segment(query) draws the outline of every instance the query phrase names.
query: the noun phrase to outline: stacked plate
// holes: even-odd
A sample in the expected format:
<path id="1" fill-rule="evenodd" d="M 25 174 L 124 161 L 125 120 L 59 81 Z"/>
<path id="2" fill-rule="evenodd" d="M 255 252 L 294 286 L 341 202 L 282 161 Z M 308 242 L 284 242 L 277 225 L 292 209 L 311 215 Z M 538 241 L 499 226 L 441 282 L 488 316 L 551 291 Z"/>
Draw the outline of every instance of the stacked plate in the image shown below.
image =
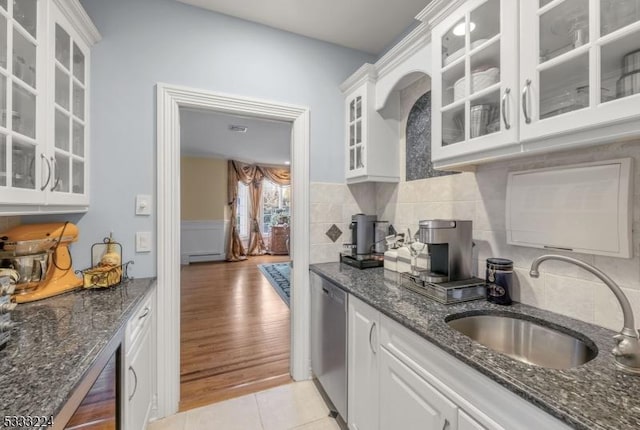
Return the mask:
<path id="1" fill-rule="evenodd" d="M 481 68 L 477 69 L 471 73 L 471 92 L 476 93 L 500 81 L 500 70 L 496 67 L 490 67 L 488 68 Z M 454 101 L 457 101 L 465 97 L 466 82 L 464 77 L 454 83 Z"/>

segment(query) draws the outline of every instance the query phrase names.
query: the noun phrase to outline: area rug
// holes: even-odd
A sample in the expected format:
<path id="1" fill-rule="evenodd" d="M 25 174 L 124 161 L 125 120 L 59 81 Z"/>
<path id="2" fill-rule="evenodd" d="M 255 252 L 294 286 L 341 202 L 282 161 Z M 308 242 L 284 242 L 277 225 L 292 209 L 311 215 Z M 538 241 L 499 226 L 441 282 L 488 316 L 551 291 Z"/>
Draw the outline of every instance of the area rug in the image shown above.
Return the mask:
<path id="1" fill-rule="evenodd" d="M 286 263 L 260 264 L 259 263 L 258 268 L 267 279 L 286 304 L 290 306 L 290 266 L 288 262 Z"/>

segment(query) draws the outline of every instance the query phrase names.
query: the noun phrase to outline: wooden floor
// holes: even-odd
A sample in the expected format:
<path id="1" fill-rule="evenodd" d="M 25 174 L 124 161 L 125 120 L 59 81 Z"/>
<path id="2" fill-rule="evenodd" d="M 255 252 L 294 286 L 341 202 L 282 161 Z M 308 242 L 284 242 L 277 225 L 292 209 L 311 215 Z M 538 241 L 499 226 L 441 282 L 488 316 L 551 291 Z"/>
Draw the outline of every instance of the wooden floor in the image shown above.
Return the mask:
<path id="1" fill-rule="evenodd" d="M 289 309 L 258 269 L 256 264 L 287 261 L 289 257 L 262 256 L 253 257 L 246 261 L 231 263 L 201 263 L 184 266 L 181 272 L 181 392 L 180 411 L 186 410 L 291 382 L 289 371 L 290 342 Z"/>

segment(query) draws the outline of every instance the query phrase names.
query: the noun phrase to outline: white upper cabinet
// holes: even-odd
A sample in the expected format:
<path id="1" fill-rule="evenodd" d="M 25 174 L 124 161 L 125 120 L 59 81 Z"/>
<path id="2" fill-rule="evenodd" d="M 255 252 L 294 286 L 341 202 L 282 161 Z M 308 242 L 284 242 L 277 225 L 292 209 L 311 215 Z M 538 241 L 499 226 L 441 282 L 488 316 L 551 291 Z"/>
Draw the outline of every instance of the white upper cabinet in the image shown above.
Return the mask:
<path id="1" fill-rule="evenodd" d="M 436 168 L 456 168 L 520 154 L 581 147 L 592 144 L 602 144 L 640 134 L 640 0 L 472 0 L 455 9 L 432 29 L 433 94 L 432 151 Z"/>
<path id="2" fill-rule="evenodd" d="M 0 214 L 18 214 L 86 211 L 89 205 L 88 184 L 88 140 L 89 120 L 88 115 L 90 46 L 99 40 L 100 36 L 77 0 L 0 0 Z"/>
<path id="3" fill-rule="evenodd" d="M 475 0 L 468 2 L 450 15 L 433 29 L 432 36 L 433 97 L 432 102 L 432 159 L 436 161 L 516 144 L 518 135 L 517 20 L 517 2 L 510 0 Z"/>
<path id="4" fill-rule="evenodd" d="M 539 0 L 520 2 L 521 13 L 520 52 L 520 84 L 522 100 L 520 138 L 523 142 L 578 130 L 591 129 L 609 124 L 636 121 L 640 116 L 640 2 L 636 0 Z M 633 52 L 637 53 L 635 62 L 624 65 L 624 56 Z M 635 95 L 631 85 L 635 79 Z"/>
<path id="5" fill-rule="evenodd" d="M 376 72 L 373 65 L 366 64 L 340 86 L 345 96 L 345 113 L 346 137 L 345 141 L 346 155 L 345 175 L 347 183 L 370 182 L 399 182 L 399 148 L 398 125 L 397 121 L 385 119 L 374 109 Z"/>

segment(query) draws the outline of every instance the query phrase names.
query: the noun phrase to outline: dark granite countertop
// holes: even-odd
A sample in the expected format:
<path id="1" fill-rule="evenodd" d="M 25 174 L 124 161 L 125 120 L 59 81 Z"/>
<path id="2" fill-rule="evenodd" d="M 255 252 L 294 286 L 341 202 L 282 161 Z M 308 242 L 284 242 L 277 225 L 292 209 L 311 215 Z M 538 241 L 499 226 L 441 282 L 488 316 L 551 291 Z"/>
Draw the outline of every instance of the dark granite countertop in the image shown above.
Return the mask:
<path id="1" fill-rule="evenodd" d="M 610 351 L 614 345 L 612 338 L 615 332 L 597 326 L 533 307 L 516 303 L 512 306 L 498 306 L 483 300 L 451 305 L 443 305 L 399 286 L 397 274 L 380 268 L 360 270 L 338 263 L 325 263 L 310 266 L 312 271 L 329 280 L 458 359 L 474 368 L 498 383 L 576 429 L 608 429 L 623 430 L 640 429 L 640 377 L 623 374 L 615 368 L 613 357 Z M 556 326 L 584 335 L 595 343 L 599 352 L 597 357 L 589 362 L 573 369 L 557 370 L 528 365 L 502 354 L 492 351 L 451 328 L 445 322 L 446 317 L 453 314 L 470 313 L 487 310 L 505 313 L 516 313 L 523 318 L 546 320 Z"/>
<path id="2" fill-rule="evenodd" d="M 57 416 L 102 351 L 121 330 L 136 308 L 155 283 L 154 277 L 127 281 L 119 286 L 107 289 L 79 290 L 32 303 L 21 304 L 10 314 L 14 324 L 9 342 L 0 352 L 0 428 L 4 427 L 1 419 L 5 416 Z"/>

